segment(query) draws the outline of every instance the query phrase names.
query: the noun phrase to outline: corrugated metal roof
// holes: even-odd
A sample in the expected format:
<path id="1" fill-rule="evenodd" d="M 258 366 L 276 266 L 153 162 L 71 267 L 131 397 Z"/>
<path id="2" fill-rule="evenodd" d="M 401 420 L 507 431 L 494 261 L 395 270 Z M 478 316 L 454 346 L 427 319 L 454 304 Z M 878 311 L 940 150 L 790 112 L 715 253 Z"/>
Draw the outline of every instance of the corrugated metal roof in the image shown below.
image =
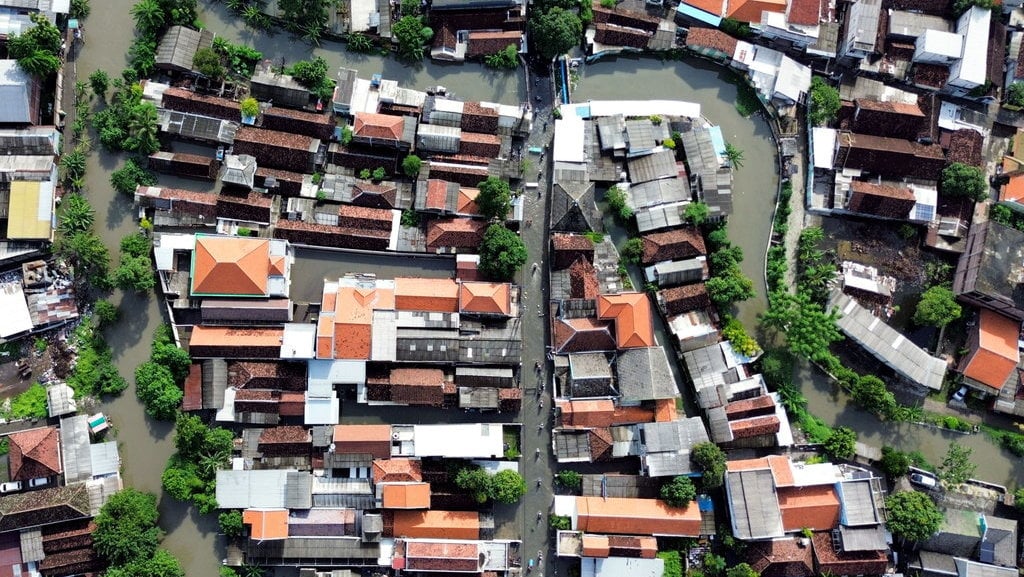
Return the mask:
<path id="1" fill-rule="evenodd" d="M 99 477 L 117 473 L 120 468 L 120 459 L 116 441 L 110 441 L 90 445 L 89 450 L 91 467 L 93 476 Z"/>
<path id="2" fill-rule="evenodd" d="M 30 93 L 29 86 L 32 81 L 31 77 L 19 66 L 15 60 L 0 60 L 0 123 L 32 123 L 31 112 Z"/>
<path id="3" fill-rule="evenodd" d="M 92 476 L 89 430 L 87 415 L 78 415 L 60 420 L 60 440 L 65 480 L 66 483 L 74 483 L 89 480 Z"/>

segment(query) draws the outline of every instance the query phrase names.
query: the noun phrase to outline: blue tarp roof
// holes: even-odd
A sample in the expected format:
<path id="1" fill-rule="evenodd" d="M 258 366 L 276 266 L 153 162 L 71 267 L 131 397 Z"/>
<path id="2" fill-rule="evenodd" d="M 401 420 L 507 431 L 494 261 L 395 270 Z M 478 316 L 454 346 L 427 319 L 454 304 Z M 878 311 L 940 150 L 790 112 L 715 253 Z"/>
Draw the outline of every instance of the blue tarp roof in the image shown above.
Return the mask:
<path id="1" fill-rule="evenodd" d="M 680 3 L 677 9 L 677 12 L 683 15 L 715 27 L 719 26 L 722 20 L 722 18 L 695 7 L 688 5 L 685 3 Z"/>

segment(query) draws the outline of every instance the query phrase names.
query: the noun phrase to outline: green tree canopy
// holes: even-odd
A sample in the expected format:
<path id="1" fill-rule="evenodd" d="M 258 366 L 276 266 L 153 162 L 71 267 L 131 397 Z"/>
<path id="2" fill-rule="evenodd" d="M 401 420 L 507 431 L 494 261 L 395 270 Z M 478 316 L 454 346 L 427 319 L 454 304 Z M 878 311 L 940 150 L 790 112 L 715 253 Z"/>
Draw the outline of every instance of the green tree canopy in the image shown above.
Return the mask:
<path id="1" fill-rule="evenodd" d="M 130 196 L 134 194 L 138 186 L 154 186 L 157 182 L 157 176 L 150 171 L 144 168 L 136 158 L 128 158 L 123 166 L 111 173 L 110 181 L 111 185 L 117 192 Z"/>
<path id="2" fill-rule="evenodd" d="M 576 471 L 568 469 L 560 470 L 556 477 L 559 484 L 570 489 L 577 490 L 581 488 L 582 484 L 582 476 Z"/>
<path id="3" fill-rule="evenodd" d="M 836 427 L 823 444 L 826 452 L 832 457 L 836 459 L 851 459 L 855 454 L 856 432 L 847 427 Z"/>
<path id="4" fill-rule="evenodd" d="M 631 238 L 624 243 L 621 253 L 621 261 L 627 264 L 638 264 L 641 262 L 643 255 L 643 239 L 638 237 L 636 238 Z"/>
<path id="5" fill-rule="evenodd" d="M 397 40 L 400 58 L 412 61 L 417 61 L 423 58 L 426 43 L 433 37 L 433 31 L 423 23 L 421 17 L 413 15 L 405 15 L 392 26 L 392 33 Z"/>
<path id="6" fill-rule="evenodd" d="M 909 455 L 890 446 L 886 445 L 882 447 L 880 466 L 889 478 L 896 478 L 907 474 L 912 463 Z"/>
<path id="7" fill-rule="evenodd" d="M 55 73 L 61 66 L 59 54 L 63 40 L 60 30 L 39 12 L 30 14 L 30 19 L 34 26 L 21 34 L 11 35 L 8 40 L 8 56 L 18 61 L 18 65 L 29 74 L 42 78 Z"/>
<path id="8" fill-rule="evenodd" d="M 183 383 L 188 374 L 191 367 L 191 361 L 190 357 L 186 351 L 172 343 L 168 344 L 159 343 L 154 343 L 151 354 L 151 360 L 167 368 L 171 373 L 176 383 L 180 384 Z"/>
<path id="9" fill-rule="evenodd" d="M 103 69 L 98 69 L 89 75 L 89 81 L 93 92 L 99 99 L 106 99 L 106 94 L 109 89 L 110 82 L 108 74 Z"/>
<path id="10" fill-rule="evenodd" d="M 696 489 L 690 478 L 685 476 L 676 476 L 670 481 L 662 486 L 659 494 L 661 499 L 671 506 L 679 508 L 686 508 L 693 500 L 696 496 Z"/>
<path id="11" fill-rule="evenodd" d="M 838 89 L 834 88 L 818 76 L 814 76 L 811 83 L 810 94 L 811 105 L 810 106 L 810 117 L 812 124 L 817 125 L 827 124 L 836 118 L 838 112 L 841 106 L 841 102 Z"/>
<path id="12" fill-rule="evenodd" d="M 820 360 L 830 354 L 829 347 L 832 343 L 843 339 L 836 325 L 838 315 L 836 311 L 826 312 L 819 304 L 812 302 L 809 295 L 801 292 L 796 295 L 783 291 L 778 291 L 771 296 L 769 309 L 761 316 L 763 326 L 782 330 L 785 334 L 788 347 L 793 354 L 811 360 Z"/>
<path id="13" fill-rule="evenodd" d="M 108 285 L 107 277 L 110 259 L 108 250 L 101 240 L 94 232 L 77 232 L 68 236 L 61 238 L 57 245 L 57 253 L 72 262 L 75 267 L 75 274 L 77 278 L 86 279 L 94 286 L 101 288 Z"/>
<path id="14" fill-rule="evenodd" d="M 702 202 L 691 202 L 684 210 L 684 216 L 687 221 L 696 226 L 699 226 L 703 224 L 707 221 L 710 211 L 708 205 Z"/>
<path id="15" fill-rule="evenodd" d="M 570 11 L 557 6 L 531 19 L 530 24 L 531 37 L 535 48 L 543 59 L 548 60 L 567 51 L 580 43 L 583 32 L 583 26 L 579 17 Z"/>
<path id="16" fill-rule="evenodd" d="M 485 56 L 484 63 L 490 68 L 498 70 L 514 70 L 519 66 L 518 50 L 515 45 L 510 44 L 505 48 L 496 53 Z"/>
<path id="17" fill-rule="evenodd" d="M 203 47 L 196 51 L 193 60 L 193 68 L 201 74 L 214 81 L 219 81 L 225 77 L 225 68 L 222 62 L 221 57 L 212 47 Z"/>
<path id="18" fill-rule="evenodd" d="M 510 281 L 527 260 L 527 252 L 521 237 L 501 224 L 492 224 L 485 233 L 480 248 L 480 270 L 486 278 L 498 281 Z"/>
<path id="19" fill-rule="evenodd" d="M 95 302 L 94 307 L 94 318 L 98 327 L 102 328 L 110 325 L 116 322 L 119 317 L 119 312 L 117 306 L 105 299 L 100 299 Z"/>
<path id="20" fill-rule="evenodd" d="M 629 207 L 626 201 L 626 196 L 624 188 L 616 185 L 612 187 L 605 192 L 604 197 L 613 216 L 621 224 L 625 224 L 634 214 L 633 209 Z"/>
<path id="21" fill-rule="evenodd" d="M 484 470 L 477 466 L 469 466 L 460 469 L 456 475 L 455 480 L 456 486 L 461 489 L 472 495 L 477 502 L 482 503 L 486 502 L 489 496 L 490 475 Z"/>
<path id="22" fill-rule="evenodd" d="M 488 219 L 497 219 L 504 222 L 510 209 L 511 195 L 510 187 L 507 182 L 497 177 L 489 177 L 478 184 L 479 192 L 475 200 L 481 215 Z"/>
<path id="23" fill-rule="evenodd" d="M 976 469 L 976 465 L 970 461 L 973 450 L 954 441 L 949 446 L 946 454 L 942 463 L 939 467 L 939 477 L 942 482 L 948 486 L 952 487 L 956 487 L 967 481 L 974 473 Z"/>
<path id="24" fill-rule="evenodd" d="M 135 21 L 136 27 L 142 35 L 154 34 L 161 30 L 165 25 L 167 16 L 159 0 L 140 0 L 129 10 Z"/>
<path id="25" fill-rule="evenodd" d="M 726 309 L 736 303 L 753 297 L 755 293 L 751 279 L 745 277 L 737 266 L 730 269 L 721 275 L 709 278 L 705 285 L 710 298 L 719 308 Z"/>
<path id="26" fill-rule="evenodd" d="M 104 573 L 105 577 L 184 577 L 185 574 L 178 559 L 165 550 L 159 548 L 151 558 L 140 559 L 126 565 L 111 567 Z"/>
<path id="27" fill-rule="evenodd" d="M 120 250 L 125 254 L 136 257 L 149 256 L 152 246 L 152 242 L 148 236 L 140 233 L 132 233 L 122 238 L 120 242 Z"/>
<path id="28" fill-rule="evenodd" d="M 419 175 L 422 165 L 422 161 L 418 155 L 410 154 L 403 159 L 402 166 L 402 170 L 405 175 L 410 178 L 415 178 Z"/>
<path id="29" fill-rule="evenodd" d="M 202 491 L 203 487 L 203 483 L 193 471 L 186 468 L 175 466 L 168 466 L 164 471 L 161 478 L 162 486 L 165 492 L 174 498 L 179 500 L 186 501 L 190 499 L 194 493 Z"/>
<path id="30" fill-rule="evenodd" d="M 923 492 L 913 491 L 903 491 L 890 495 L 886 500 L 886 506 L 888 519 L 886 525 L 890 532 L 897 536 L 909 541 L 918 542 L 926 540 L 937 532 L 943 520 L 943 516 L 929 496 Z"/>
<path id="31" fill-rule="evenodd" d="M 241 101 L 240 106 L 241 114 L 246 117 L 254 117 L 258 116 L 260 109 L 258 101 L 252 97 L 247 97 Z"/>
<path id="32" fill-rule="evenodd" d="M 95 212 L 85 197 L 79 194 L 71 194 L 64 197 L 61 202 L 58 230 L 62 235 L 71 235 L 90 232 L 93 228 L 95 217 Z"/>
<path id="33" fill-rule="evenodd" d="M 922 293 L 921 298 L 917 305 L 913 319 L 916 324 L 923 325 L 942 327 L 959 318 L 962 313 L 962 308 L 956 301 L 953 292 L 945 286 L 932 286 Z"/>
<path id="34" fill-rule="evenodd" d="M 978 202 L 986 200 L 989 196 L 989 187 L 983 170 L 977 167 L 958 162 L 954 162 L 942 170 L 940 182 L 940 191 L 944 194 L 959 197 L 966 197 Z"/>
<path id="35" fill-rule="evenodd" d="M 94 547 L 99 554 L 110 563 L 116 565 L 124 565 L 140 560 L 152 558 L 156 550 L 162 535 L 157 525 L 158 515 L 155 495 L 143 493 L 131 488 L 125 488 L 110 497 L 95 520 L 97 526 L 93 534 Z"/>
<path id="36" fill-rule="evenodd" d="M 155 279 L 152 260 L 148 255 L 139 257 L 125 254 L 121 256 L 121 261 L 113 273 L 112 278 L 114 285 L 126 291 L 146 292 L 152 290 L 155 285 Z"/>
<path id="37" fill-rule="evenodd" d="M 1017 107 L 1024 107 L 1024 82 L 1017 81 L 1010 84 L 1006 91 L 1006 103 Z"/>
<path id="38" fill-rule="evenodd" d="M 232 510 L 222 513 L 218 517 L 218 522 L 220 530 L 224 535 L 231 537 L 236 537 L 242 535 L 244 529 L 242 516 L 242 512 L 238 510 Z"/>
<path id="39" fill-rule="evenodd" d="M 527 489 L 525 481 L 519 473 L 510 469 L 503 469 L 490 477 L 487 492 L 489 497 L 493 500 L 500 503 L 511 504 L 517 502 L 526 493 Z"/>
<path id="40" fill-rule="evenodd" d="M 741 563 L 726 570 L 726 577 L 759 577 L 759 573 L 752 568 L 748 563 Z"/>
<path id="41" fill-rule="evenodd" d="M 690 459 L 702 473 L 702 484 L 705 489 L 710 489 L 722 486 L 726 469 L 726 455 L 718 445 L 710 442 L 695 444 L 691 449 Z"/>

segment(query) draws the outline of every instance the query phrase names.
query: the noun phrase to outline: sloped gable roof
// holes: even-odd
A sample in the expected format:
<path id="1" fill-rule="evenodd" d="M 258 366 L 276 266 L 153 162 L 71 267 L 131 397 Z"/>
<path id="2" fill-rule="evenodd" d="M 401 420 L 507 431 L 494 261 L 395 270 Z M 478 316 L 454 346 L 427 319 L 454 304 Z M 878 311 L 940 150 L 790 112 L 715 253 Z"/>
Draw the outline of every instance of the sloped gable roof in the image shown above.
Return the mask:
<path id="1" fill-rule="evenodd" d="M 733 19 L 749 23 L 760 23 L 764 11 L 784 13 L 788 5 L 785 0 L 729 0 L 726 16 Z"/>
<path id="2" fill-rule="evenodd" d="M 191 293 L 197 295 L 263 296 L 268 295 L 269 250 L 270 244 L 268 239 L 210 236 L 203 235 L 197 238 L 193 256 Z"/>
<path id="3" fill-rule="evenodd" d="M 617 345 L 620 349 L 655 346 L 652 323 L 650 302 L 644 293 L 622 293 L 611 295 L 598 295 L 598 318 L 614 320 Z"/>
<path id="4" fill-rule="evenodd" d="M 510 298 L 511 292 L 510 285 L 506 283 L 464 282 L 460 284 L 459 300 L 460 298 L 459 308 L 460 312 L 497 314 L 510 315 Z"/>
<path id="5" fill-rule="evenodd" d="M 421 467 L 419 460 L 400 458 L 395 458 L 391 459 L 375 459 L 372 466 L 374 483 L 405 482 L 420 482 L 423 480 Z"/>
<path id="6" fill-rule="evenodd" d="M 46 427 L 11 433 L 9 438 L 10 479 L 15 480 L 28 480 L 41 477 L 48 477 L 60 473 L 62 469 L 59 448 L 59 434 L 57 429 L 53 427 Z"/>
<path id="7" fill-rule="evenodd" d="M 977 328 L 978 336 L 978 347 L 967 359 L 963 372 L 964 376 L 999 390 L 1019 364 L 1018 339 L 1021 324 L 987 309 L 981 309 Z"/>
<path id="8" fill-rule="evenodd" d="M 389 140 L 401 140 L 404 128 L 404 117 L 391 115 L 372 113 L 356 113 L 355 118 L 353 134 L 357 136 L 368 138 L 375 138 Z"/>

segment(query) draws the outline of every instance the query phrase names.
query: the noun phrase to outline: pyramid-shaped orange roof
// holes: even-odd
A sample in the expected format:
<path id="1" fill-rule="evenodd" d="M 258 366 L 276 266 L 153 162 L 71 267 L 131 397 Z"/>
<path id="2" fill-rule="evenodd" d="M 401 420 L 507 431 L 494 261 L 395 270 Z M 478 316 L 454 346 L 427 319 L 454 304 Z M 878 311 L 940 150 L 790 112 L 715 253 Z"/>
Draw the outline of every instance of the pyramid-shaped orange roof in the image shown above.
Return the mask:
<path id="1" fill-rule="evenodd" d="M 784 13 L 787 8 L 787 4 L 786 0 L 729 0 L 726 17 L 743 22 L 752 23 L 760 23 L 762 19 L 762 13 L 766 11 L 773 12 Z"/>
<path id="2" fill-rule="evenodd" d="M 10 480 L 29 480 L 34 478 L 47 477 L 58 474 L 61 470 L 61 461 L 59 451 L 59 434 L 57 429 L 53 427 L 46 427 L 11 433 L 9 437 Z"/>
<path id="3" fill-rule="evenodd" d="M 460 288 L 460 312 L 509 315 L 511 310 L 510 297 L 511 293 L 510 285 L 503 283 L 471 282 L 462 282 Z"/>
<path id="4" fill-rule="evenodd" d="M 268 274 L 270 270 L 270 243 L 268 239 L 197 235 L 192 264 L 192 279 L 191 291 L 192 295 L 215 296 L 268 296 Z"/>
<path id="5" fill-rule="evenodd" d="M 479 209 L 475 200 L 479 194 L 479 189 L 463 187 L 459 189 L 458 204 L 455 211 L 460 214 L 471 215 L 475 215 L 479 214 Z"/>
<path id="6" fill-rule="evenodd" d="M 617 345 L 619 349 L 646 347 L 650 347 L 655 345 L 650 303 L 648 297 L 642 293 L 633 292 L 598 296 L 598 318 L 614 320 Z"/>
<path id="7" fill-rule="evenodd" d="M 356 113 L 354 123 L 354 134 L 358 136 L 370 138 L 376 138 L 388 140 L 400 140 L 403 134 L 405 120 L 403 116 L 398 116 L 374 113 Z"/>

